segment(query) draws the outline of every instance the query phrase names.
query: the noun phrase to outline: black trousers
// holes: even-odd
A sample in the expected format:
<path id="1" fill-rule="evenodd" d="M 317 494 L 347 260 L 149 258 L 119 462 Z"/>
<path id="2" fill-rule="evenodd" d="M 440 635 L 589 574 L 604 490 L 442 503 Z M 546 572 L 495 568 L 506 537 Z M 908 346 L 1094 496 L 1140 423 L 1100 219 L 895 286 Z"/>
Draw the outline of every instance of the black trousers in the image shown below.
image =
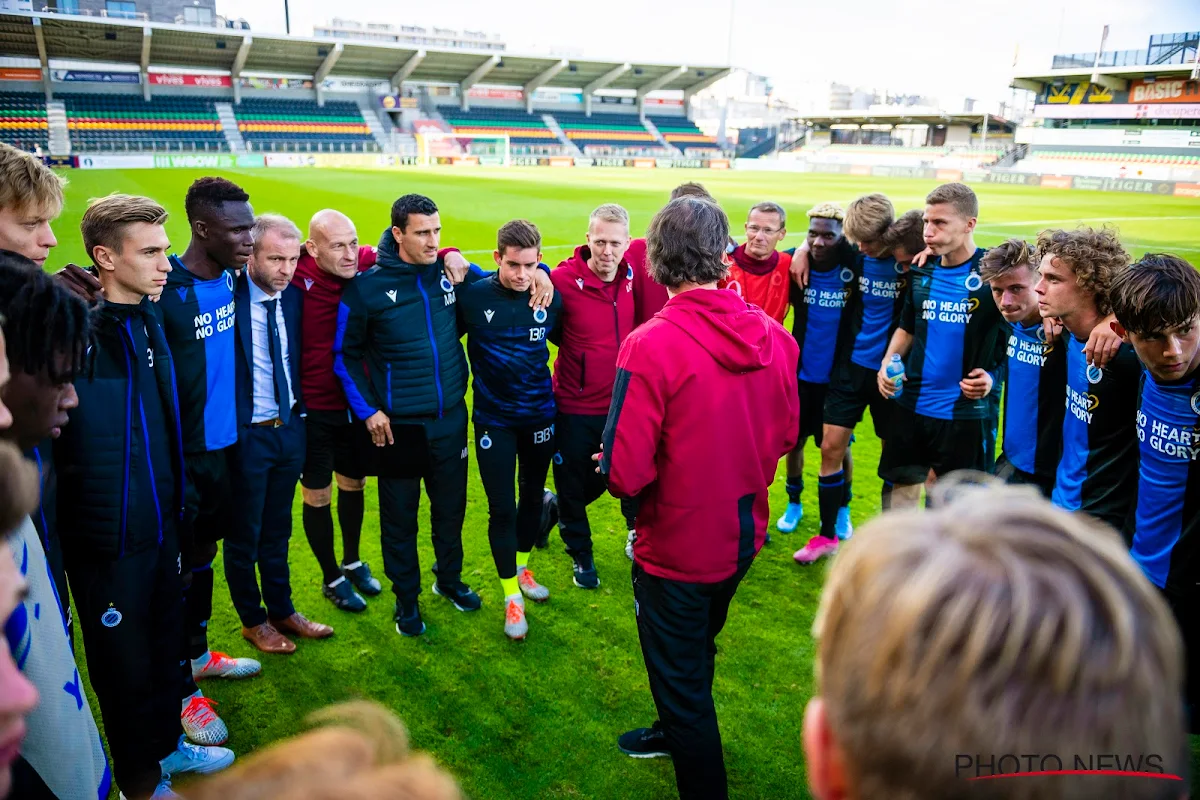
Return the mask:
<path id="1" fill-rule="evenodd" d="M 554 451 L 554 426 L 548 423 L 543 425 L 515 428 L 475 425 L 475 449 L 481 478 L 489 506 L 488 536 L 493 557 L 499 577 L 505 580 L 516 576 L 516 553 L 531 551 L 540 531 L 544 485 Z M 514 496 L 514 476 L 518 495 Z"/>
<path id="2" fill-rule="evenodd" d="M 291 597 L 288 551 L 292 527 L 292 507 L 305 456 L 305 431 L 303 418 L 294 413 L 287 425 L 278 428 L 250 426 L 232 449 L 230 461 L 234 486 L 234 522 L 225 542 L 225 574 L 234 606 L 244 627 L 256 627 L 269 619 L 284 619 L 294 613 Z"/>
<path id="3" fill-rule="evenodd" d="M 558 497 L 560 535 L 571 557 L 592 553 L 593 546 L 587 507 L 607 491 L 605 479 L 596 471 L 597 463 L 591 458 L 601 450 L 602 435 L 607 419 L 607 415 L 575 415 L 560 412 L 557 416 L 554 430 L 557 449 L 554 459 L 555 487 Z M 621 499 L 621 508 L 628 528 L 633 530 L 636 513 L 636 500 Z"/>
<path id="4" fill-rule="evenodd" d="M 726 581 L 712 584 L 687 583 L 659 578 L 648 574 L 635 561 L 632 574 L 638 634 L 659 719 L 673 759 L 680 800 L 720 800 L 728 796 L 721 740 L 712 692 L 716 652 L 715 639 L 726 622 L 730 602 L 749 567 L 749 562 Z"/>
<path id="5" fill-rule="evenodd" d="M 457 586 L 461 579 L 463 557 L 462 530 L 465 513 L 468 469 L 467 454 L 467 413 L 465 403 L 459 403 L 442 417 L 424 422 L 424 445 L 412 436 L 402 437 L 412 442 L 411 447 L 425 447 L 424 459 L 414 458 L 414 462 L 423 462 L 425 489 L 429 499 L 431 530 L 436 562 L 433 571 L 438 584 L 448 588 Z M 420 592 L 420 570 L 417 546 L 418 520 L 422 478 L 382 477 L 378 478 L 381 540 L 385 574 L 391 581 L 397 599 L 408 606 L 415 603 Z"/>
<path id="6" fill-rule="evenodd" d="M 183 521 L 180 527 L 180 545 L 185 604 L 186 659 L 198 658 L 208 651 L 207 624 L 212 615 L 213 575 L 212 564 L 218 552 L 218 541 L 232 529 L 233 505 L 228 459 L 230 447 L 219 450 L 186 455 L 184 461 L 188 490 Z M 189 672 L 184 691 L 186 696 L 198 690 Z"/>
<path id="7" fill-rule="evenodd" d="M 90 680 L 99 704 L 116 782 L 127 796 L 151 794 L 161 777 L 159 761 L 176 749 L 181 730 L 180 713 L 184 606 L 177 538 L 171 530 L 158 548 L 107 562 L 86 558 L 67 559 L 67 568 L 85 647 Z"/>

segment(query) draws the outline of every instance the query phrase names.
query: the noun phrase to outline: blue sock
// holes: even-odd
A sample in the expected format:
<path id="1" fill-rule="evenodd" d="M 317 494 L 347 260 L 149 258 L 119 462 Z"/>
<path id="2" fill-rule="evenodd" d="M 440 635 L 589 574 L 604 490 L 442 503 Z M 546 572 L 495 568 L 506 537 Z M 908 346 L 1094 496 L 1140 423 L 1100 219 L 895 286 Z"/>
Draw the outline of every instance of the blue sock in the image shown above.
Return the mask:
<path id="1" fill-rule="evenodd" d="M 841 506 L 845 493 L 844 470 L 827 476 L 820 476 L 818 490 L 820 517 L 820 536 L 827 538 L 836 538 L 836 525 L 838 510 Z"/>
<path id="2" fill-rule="evenodd" d="M 786 483 L 786 489 L 790 503 L 795 504 L 800 504 L 800 497 L 803 490 L 803 477 L 797 477 L 795 478 L 789 477 Z"/>

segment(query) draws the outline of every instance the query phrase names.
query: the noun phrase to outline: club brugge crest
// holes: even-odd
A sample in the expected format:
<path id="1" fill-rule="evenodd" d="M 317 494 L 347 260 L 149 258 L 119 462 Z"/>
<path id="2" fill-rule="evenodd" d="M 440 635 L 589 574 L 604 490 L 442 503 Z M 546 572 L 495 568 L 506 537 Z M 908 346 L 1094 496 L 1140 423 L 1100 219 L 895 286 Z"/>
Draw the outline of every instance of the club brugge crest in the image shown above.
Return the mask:
<path id="1" fill-rule="evenodd" d="M 967 290 L 971 292 L 978 291 L 983 285 L 983 281 L 980 275 L 975 272 L 971 272 L 966 277 L 964 281 L 964 285 Z"/>
<path id="2" fill-rule="evenodd" d="M 1035 330 L 1035 336 L 1038 341 L 1043 344 L 1043 345 L 1047 343 L 1047 337 L 1045 329 L 1043 325 L 1038 325 Z"/>
<path id="3" fill-rule="evenodd" d="M 843 283 L 847 283 L 851 282 L 854 278 L 854 274 L 852 269 L 848 267 L 843 267 L 840 273 L 840 278 Z"/>
<path id="4" fill-rule="evenodd" d="M 898 262 L 894 262 L 893 267 L 894 271 L 898 274 L 902 274 L 906 271 L 904 265 Z"/>
<path id="5" fill-rule="evenodd" d="M 627 276 L 626 276 L 628 280 L 634 280 L 634 270 L 632 265 L 629 265 L 627 271 Z"/>
<path id="6" fill-rule="evenodd" d="M 123 618 L 123 614 L 111 605 L 101 616 L 101 622 L 105 627 L 114 628 L 119 625 Z"/>
<path id="7" fill-rule="evenodd" d="M 493 443 L 490 437 L 486 431 L 479 441 L 479 447 L 483 450 L 487 450 L 491 448 Z"/>
<path id="8" fill-rule="evenodd" d="M 1086 369 L 1086 375 L 1087 379 L 1090 384 L 1099 384 L 1103 378 L 1103 370 L 1101 367 L 1094 365 L 1088 365 Z"/>
<path id="9" fill-rule="evenodd" d="M 1193 412 L 1200 415 L 1200 391 L 1198 391 L 1192 395 L 1190 401 L 1190 406 Z"/>
<path id="10" fill-rule="evenodd" d="M 447 276 L 443 275 L 440 281 L 440 287 L 444 293 L 450 293 L 454 291 L 454 285 Z"/>
<path id="11" fill-rule="evenodd" d="M 539 324 L 544 323 L 547 318 L 547 311 L 543 308 L 534 308 L 533 317 L 534 321 Z"/>
<path id="12" fill-rule="evenodd" d="M 234 291 L 235 282 L 234 273 L 230 270 L 226 270 L 224 274 L 226 286 L 230 292 Z"/>
<path id="13" fill-rule="evenodd" d="M 553 457 L 553 462 L 557 465 L 563 465 L 563 458 L 560 452 L 556 452 Z"/>

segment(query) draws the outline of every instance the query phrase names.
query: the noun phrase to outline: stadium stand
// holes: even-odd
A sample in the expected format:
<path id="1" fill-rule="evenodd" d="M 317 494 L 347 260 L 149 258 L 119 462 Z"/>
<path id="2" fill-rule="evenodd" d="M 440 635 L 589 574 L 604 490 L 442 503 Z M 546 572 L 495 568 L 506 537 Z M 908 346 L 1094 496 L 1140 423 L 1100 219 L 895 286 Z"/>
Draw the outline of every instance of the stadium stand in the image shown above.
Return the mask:
<path id="1" fill-rule="evenodd" d="M 451 110 L 443 109 L 442 115 L 451 128 L 453 132 L 474 135 L 507 134 L 513 154 L 535 154 L 542 155 L 559 154 L 565 150 L 555 134 L 545 123 L 540 114 L 531 114 L 519 109 L 497 108 L 481 108 L 465 111 L 456 108 Z"/>
<path id="2" fill-rule="evenodd" d="M 39 146 L 44 149 L 48 146 L 48 125 L 45 100 L 44 95 L 29 93 L 0 93 L 0 140 L 19 148 L 32 151 Z"/>
<path id="3" fill-rule="evenodd" d="M 1003 155 L 1005 147 L 906 147 L 886 145 L 865 145 L 831 144 L 827 145 L 810 145 L 799 148 L 795 152 L 803 158 L 814 163 L 840 163 L 873 166 L 920 166 L 951 169 L 972 169 L 991 165 Z"/>
<path id="4" fill-rule="evenodd" d="M 720 150 L 715 138 L 704 134 L 692 121 L 684 117 L 672 116 L 668 117 L 648 116 L 649 121 L 657 128 L 667 142 L 685 153 L 689 151 L 707 151 Z"/>
<path id="5" fill-rule="evenodd" d="M 171 151 L 219 151 L 229 149 L 211 98 L 172 96 L 158 96 L 149 101 L 134 95 L 76 94 L 56 94 L 64 104 L 72 149 L 76 152 Z"/>
<path id="6" fill-rule="evenodd" d="M 595 114 L 590 117 L 578 112 L 556 112 L 554 117 L 568 138 L 588 155 L 665 155 L 669 153 L 644 126 L 637 115 L 623 114 Z"/>
<path id="7" fill-rule="evenodd" d="M 379 150 L 359 107 L 354 102 L 340 101 L 327 101 L 323 107 L 313 100 L 288 99 L 244 98 L 234 109 L 239 129 L 249 149 L 276 152 L 371 152 Z"/>
<path id="8" fill-rule="evenodd" d="M 1045 174 L 1168 180 L 1176 177 L 1175 170 L 1200 170 L 1200 154 L 1177 154 L 1148 151 L 1088 151 L 1065 148 L 1034 148 L 1026 157 L 1015 164 L 1014 171 Z"/>

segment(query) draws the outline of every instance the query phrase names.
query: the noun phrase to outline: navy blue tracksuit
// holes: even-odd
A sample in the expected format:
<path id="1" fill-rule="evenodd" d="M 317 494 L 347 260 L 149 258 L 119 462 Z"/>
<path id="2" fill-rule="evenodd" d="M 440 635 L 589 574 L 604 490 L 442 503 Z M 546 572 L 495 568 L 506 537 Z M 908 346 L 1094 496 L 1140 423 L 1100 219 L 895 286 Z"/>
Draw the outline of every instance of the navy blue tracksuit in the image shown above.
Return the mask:
<path id="1" fill-rule="evenodd" d="M 118 785 L 129 796 L 151 793 L 160 779 L 159 761 L 175 750 L 180 732 L 180 701 L 186 664 L 182 663 L 184 610 L 177 532 L 184 505 L 182 438 L 172 356 L 149 300 L 137 305 L 101 304 L 97 312 L 93 372 L 75 382 L 80 402 L 53 448 L 59 486 L 57 514 L 65 563 L 85 645 L 91 683 L 98 699 Z"/>
<path id="2" fill-rule="evenodd" d="M 287 368 L 296 405 L 285 411 L 286 399 L 281 402 L 279 417 L 287 417 L 286 425 L 253 425 L 254 393 L 254 359 L 249 278 L 244 272 L 236 285 L 236 404 L 238 439 L 229 459 L 234 487 L 233 527 L 225 540 L 225 573 L 234 605 L 244 627 L 256 627 L 269 619 L 281 620 L 293 615 L 287 551 L 292 528 L 292 510 L 295 488 L 302 470 L 305 452 L 305 435 L 299 374 L 302 291 L 290 285 L 275 297 L 282 308 L 289 350 Z M 268 326 L 275 326 L 275 314 L 267 314 Z M 255 568 L 261 576 L 261 590 Z"/>

